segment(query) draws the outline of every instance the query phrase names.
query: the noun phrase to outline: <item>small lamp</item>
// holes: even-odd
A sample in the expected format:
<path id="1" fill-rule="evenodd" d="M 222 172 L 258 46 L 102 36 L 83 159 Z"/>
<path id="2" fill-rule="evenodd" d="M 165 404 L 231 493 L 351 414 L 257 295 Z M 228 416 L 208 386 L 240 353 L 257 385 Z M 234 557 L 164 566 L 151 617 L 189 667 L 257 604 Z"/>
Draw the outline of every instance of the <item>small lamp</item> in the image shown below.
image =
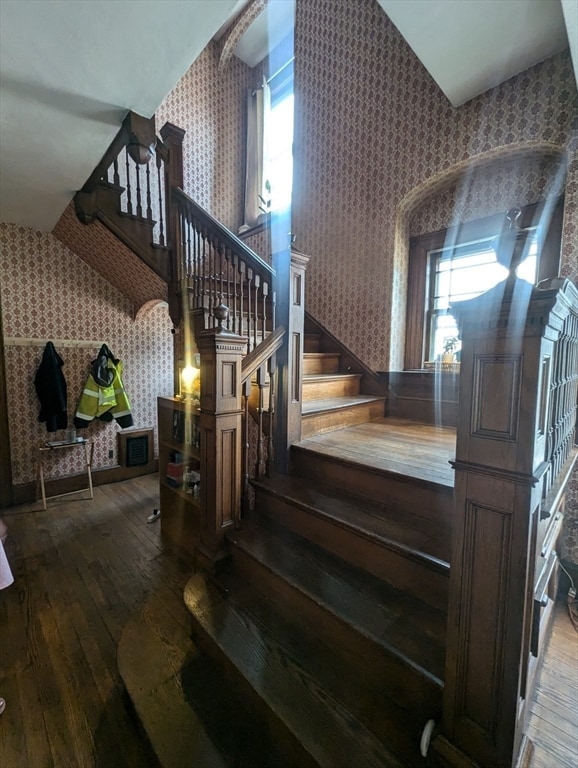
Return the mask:
<path id="1" fill-rule="evenodd" d="M 188 363 L 180 372 L 180 393 L 181 399 L 189 401 L 199 401 L 200 397 L 200 372 L 199 368 Z M 195 363 L 199 362 L 198 359 L 199 355 L 195 355 Z"/>

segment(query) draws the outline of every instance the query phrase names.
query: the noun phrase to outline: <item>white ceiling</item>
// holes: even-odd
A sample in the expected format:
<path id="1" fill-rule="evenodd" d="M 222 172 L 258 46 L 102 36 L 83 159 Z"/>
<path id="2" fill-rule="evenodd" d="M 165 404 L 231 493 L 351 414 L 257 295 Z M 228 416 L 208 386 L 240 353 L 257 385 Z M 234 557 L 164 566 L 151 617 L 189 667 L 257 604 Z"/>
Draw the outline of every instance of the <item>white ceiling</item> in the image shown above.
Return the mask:
<path id="1" fill-rule="evenodd" d="M 568 39 L 560 0 L 434 0 L 377 0 L 455 108 L 518 73 L 568 47 Z M 568 0 L 568 15 L 578 14 L 576 0 Z"/>
<path id="2" fill-rule="evenodd" d="M 150 116 L 212 37 L 233 19 L 249 0 L 13 0 L 0 0 L 0 220 L 51 231 L 76 190 L 80 189 L 109 145 L 128 109 Z M 577 0 L 561 0 L 551 0 L 378 0 L 453 104 L 459 104 L 568 45 L 564 22 L 567 26 L 575 68 L 578 61 Z M 294 0 L 270 0 L 268 10 L 249 28 L 236 52 L 252 66 L 289 32 L 294 12 Z"/>
<path id="3" fill-rule="evenodd" d="M 75 191 L 82 187 L 117 132 L 128 109 L 150 117 L 236 6 L 236 0 L 148 0 L 144 2 L 129 0 L 0 0 L 0 220 L 26 225 L 39 230 L 52 230 Z"/>

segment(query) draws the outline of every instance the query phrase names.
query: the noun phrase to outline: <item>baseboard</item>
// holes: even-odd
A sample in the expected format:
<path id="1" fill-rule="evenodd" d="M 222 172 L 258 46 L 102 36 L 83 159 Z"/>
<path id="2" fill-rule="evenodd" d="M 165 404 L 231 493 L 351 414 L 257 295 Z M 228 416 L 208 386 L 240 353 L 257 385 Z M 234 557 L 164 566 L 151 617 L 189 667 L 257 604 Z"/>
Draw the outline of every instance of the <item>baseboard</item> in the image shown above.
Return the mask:
<path id="1" fill-rule="evenodd" d="M 118 482 L 153 473 L 158 471 L 158 458 L 144 465 L 132 467 L 114 466 L 92 471 L 93 486 L 103 485 Z M 68 477 L 49 479 L 45 481 L 46 495 L 51 496 L 72 492 L 85 488 L 87 484 L 86 473 Z M 32 503 L 36 500 L 36 482 L 12 486 L 12 505 Z M 4 509 L 3 514 L 7 514 Z"/>

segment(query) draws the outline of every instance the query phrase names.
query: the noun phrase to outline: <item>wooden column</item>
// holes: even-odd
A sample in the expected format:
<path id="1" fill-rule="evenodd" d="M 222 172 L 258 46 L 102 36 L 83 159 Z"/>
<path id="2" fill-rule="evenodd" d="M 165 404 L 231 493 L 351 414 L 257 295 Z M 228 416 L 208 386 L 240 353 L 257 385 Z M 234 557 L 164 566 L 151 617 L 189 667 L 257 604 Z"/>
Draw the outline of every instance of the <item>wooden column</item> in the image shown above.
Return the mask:
<path id="1" fill-rule="evenodd" d="M 289 467 L 289 450 L 291 445 L 301 439 L 302 396 L 302 372 L 304 337 L 304 317 L 305 273 L 310 257 L 291 247 L 290 255 L 285 253 L 286 259 L 281 259 L 279 255 L 274 260 L 276 272 L 277 298 L 276 325 L 283 325 L 287 330 L 284 343 L 277 355 L 277 369 L 278 373 L 275 442 L 275 469 L 286 474 Z"/>
<path id="2" fill-rule="evenodd" d="M 242 474 L 241 458 L 242 420 L 241 373 L 242 356 L 246 353 L 247 339 L 218 327 L 198 335 L 196 339 L 201 361 L 201 414 L 200 418 L 201 438 L 201 520 L 200 541 L 196 553 L 196 564 L 213 571 L 225 555 L 224 536 L 226 529 L 232 527 L 239 521 Z"/>
<path id="3" fill-rule="evenodd" d="M 516 764 L 522 745 L 531 687 L 532 652 L 531 641 L 535 583 L 536 535 L 539 526 L 543 479 L 548 469 L 547 442 L 549 404 L 554 346 L 577 291 L 566 281 L 552 281 L 548 290 L 540 290 L 514 278 L 514 266 L 509 279 L 482 296 L 451 308 L 459 323 L 462 346 L 455 472 L 455 522 L 451 566 L 443 723 L 428 755 L 431 765 L 442 766 L 510 768 Z"/>
<path id="4" fill-rule="evenodd" d="M 165 217 L 167 242 L 171 250 L 171 277 L 168 288 L 169 315 L 177 328 L 183 315 L 182 301 L 187 300 L 180 295 L 178 279 L 181 254 L 180 229 L 180 218 L 172 198 L 172 189 L 177 188 L 182 189 L 184 184 L 183 157 L 182 147 L 185 131 L 167 121 L 160 132 L 161 136 L 168 150 L 168 162 L 165 166 L 165 189 L 166 211 Z"/>

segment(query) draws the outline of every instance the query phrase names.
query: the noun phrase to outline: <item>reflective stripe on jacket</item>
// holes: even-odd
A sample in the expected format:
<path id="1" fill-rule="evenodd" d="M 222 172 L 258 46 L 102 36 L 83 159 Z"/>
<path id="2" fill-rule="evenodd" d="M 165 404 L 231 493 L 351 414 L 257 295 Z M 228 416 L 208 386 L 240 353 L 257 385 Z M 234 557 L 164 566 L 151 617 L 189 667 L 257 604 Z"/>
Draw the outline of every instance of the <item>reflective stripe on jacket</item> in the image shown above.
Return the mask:
<path id="1" fill-rule="evenodd" d="M 133 426 L 133 422 L 129 400 L 122 381 L 122 363 L 119 359 L 116 364 L 110 358 L 107 363 L 108 370 L 112 370 L 113 376 L 110 386 L 98 386 L 91 372 L 87 379 L 77 406 L 74 423 L 77 428 L 85 428 L 95 417 L 109 422 L 113 417 L 122 428 Z"/>

